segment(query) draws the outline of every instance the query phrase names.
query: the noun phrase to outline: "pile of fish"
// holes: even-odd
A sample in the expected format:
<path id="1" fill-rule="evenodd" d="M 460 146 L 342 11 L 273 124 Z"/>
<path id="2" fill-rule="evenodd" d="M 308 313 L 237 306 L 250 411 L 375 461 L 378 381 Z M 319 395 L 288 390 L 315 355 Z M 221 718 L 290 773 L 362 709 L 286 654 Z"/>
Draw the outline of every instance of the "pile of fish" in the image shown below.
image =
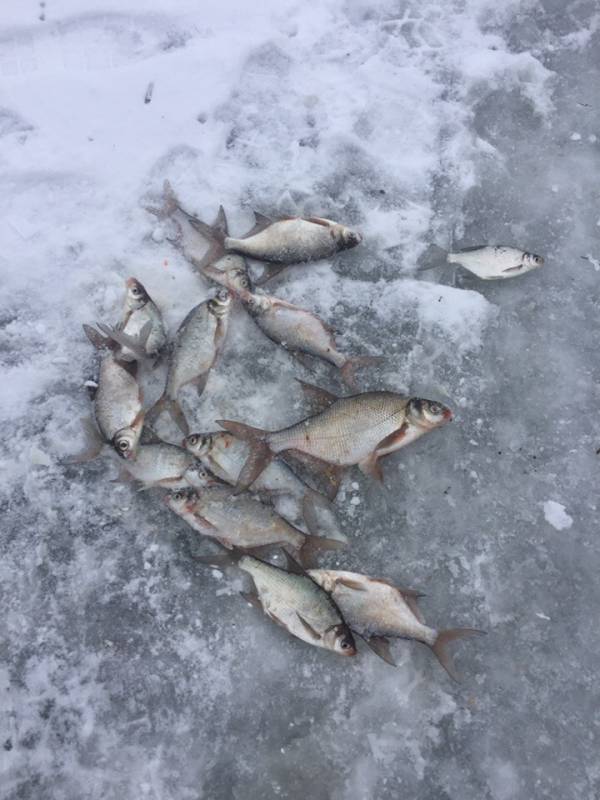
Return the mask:
<path id="1" fill-rule="evenodd" d="M 361 573 L 317 568 L 318 552 L 343 548 L 333 504 L 344 473 L 354 466 L 381 482 L 381 459 L 452 420 L 452 411 L 437 401 L 385 391 L 358 392 L 356 370 L 378 364 L 379 357 L 343 353 L 337 346 L 333 329 L 316 315 L 256 288 L 288 267 L 327 258 L 362 242 L 360 233 L 327 219 L 290 217 L 273 220 L 256 213 L 256 226 L 241 238 L 230 237 L 223 208 L 210 226 L 184 210 L 169 184 L 165 183 L 162 207 L 147 209 L 171 230 L 168 237 L 204 279 L 218 286 L 213 296 L 190 310 L 170 341 L 160 311 L 145 288 L 135 277 L 127 280 L 123 314 L 116 325 L 83 326 L 88 338 L 101 354 L 88 446 L 73 462 L 90 460 L 107 444 L 122 458 L 121 477 L 138 483 L 142 489 L 165 488 L 164 502 L 197 534 L 220 548 L 199 560 L 215 566 L 233 566 L 251 576 L 254 589 L 243 596 L 291 634 L 308 643 L 345 656 L 356 655 L 356 636 L 391 665 L 390 638 L 414 639 L 430 647 L 450 675 L 456 678 L 445 646 L 453 640 L 483 632 L 471 628 L 442 630 L 427 626 L 417 605 L 419 593 Z M 300 381 L 313 412 L 283 430 L 268 431 L 234 420 L 216 420 L 219 430 L 192 433 L 180 401 L 182 387 L 193 384 L 202 395 L 227 340 L 230 317 L 235 306 L 243 308 L 267 337 L 299 358 L 316 357 L 336 367 L 351 393 L 343 397 Z M 460 264 L 482 279 L 513 277 L 543 264 L 543 258 L 514 248 L 485 246 L 451 254 L 434 247 L 432 267 L 445 263 Z M 165 389 L 154 405 L 144 407 L 140 375 L 167 361 Z M 163 440 L 155 432 L 156 421 L 166 413 L 184 436 L 181 445 Z M 259 279 L 253 279 L 246 257 L 264 263 Z M 267 559 L 276 553 L 286 559 L 283 567 Z M 281 510 L 280 498 L 288 498 L 290 505 Z"/>

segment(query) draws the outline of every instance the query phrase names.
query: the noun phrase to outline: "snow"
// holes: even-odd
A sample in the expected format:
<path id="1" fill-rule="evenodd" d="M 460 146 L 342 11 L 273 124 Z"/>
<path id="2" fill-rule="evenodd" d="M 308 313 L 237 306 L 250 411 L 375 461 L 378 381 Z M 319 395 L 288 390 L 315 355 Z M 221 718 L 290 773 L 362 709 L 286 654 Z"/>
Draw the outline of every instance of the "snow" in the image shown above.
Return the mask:
<path id="1" fill-rule="evenodd" d="M 597 762 L 597 669 L 600 647 L 589 626 L 600 601 L 597 484 L 600 432 L 598 413 L 598 187 L 600 114 L 593 90 L 600 80 L 600 16 L 592 3 L 532 0 L 345 0 L 240 2 L 47 0 L 46 5 L 4 0 L 0 25 L 0 308 L 1 556 L 0 693 L 3 797 L 10 799 L 212 798 L 447 798 L 594 797 L 600 790 Z M 364 649 L 352 663 L 293 640 L 241 600 L 242 575 L 213 573 L 190 559 L 190 533 L 153 493 L 110 482 L 119 466 L 109 453 L 87 466 L 66 466 L 64 457 L 79 450 L 97 364 L 80 324 L 117 321 L 127 276 L 139 277 L 163 311 L 170 332 L 208 291 L 144 207 L 157 201 L 166 177 L 189 208 L 210 221 L 222 202 L 235 235 L 250 227 L 253 207 L 267 214 L 309 213 L 341 220 L 365 233 L 363 245 L 323 264 L 292 268 L 268 290 L 323 315 L 348 351 L 385 355 L 385 365 L 362 374 L 365 387 L 407 391 L 451 404 L 455 421 L 385 461 L 383 489 L 354 471 L 340 493 L 339 517 L 351 547 L 323 559 L 325 565 L 361 570 L 425 592 L 421 608 L 431 626 L 485 628 L 489 635 L 455 644 L 454 659 L 464 682 L 454 686 L 426 648 L 407 642 L 394 643 L 395 671 Z M 182 400 L 195 429 L 212 430 L 218 417 L 277 427 L 299 419 L 308 410 L 295 377 L 341 390 L 333 370 L 322 364 L 310 372 L 264 338 L 249 319 L 237 314 L 223 356 L 200 402 L 192 390 Z M 547 257 L 545 267 L 513 280 L 485 284 L 463 274 L 415 271 L 417 261 L 430 245 L 514 244 Z M 160 392 L 161 370 L 146 388 L 148 403 Z"/>
<path id="2" fill-rule="evenodd" d="M 568 529 L 573 525 L 573 518 L 566 513 L 565 506 L 555 501 L 550 500 L 543 504 L 544 516 L 547 522 L 558 531 Z"/>

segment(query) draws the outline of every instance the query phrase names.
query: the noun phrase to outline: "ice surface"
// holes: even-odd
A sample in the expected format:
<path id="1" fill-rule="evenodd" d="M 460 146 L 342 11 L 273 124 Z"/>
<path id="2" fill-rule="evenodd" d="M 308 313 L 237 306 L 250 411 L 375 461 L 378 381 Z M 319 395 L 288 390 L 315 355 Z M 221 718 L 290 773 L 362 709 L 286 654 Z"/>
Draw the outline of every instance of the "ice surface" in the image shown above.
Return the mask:
<path id="1" fill-rule="evenodd" d="M 0 566 L 3 611 L 1 624 L 2 796 L 8 800 L 301 798 L 320 800 L 594 798 L 600 791 L 596 617 L 600 602 L 598 524 L 598 287 L 600 15 L 594 2 L 457 0 L 204 2 L 138 2 L 49 0 L 44 6 L 4 0 L 0 25 L 0 231 L 1 477 L 3 518 Z M 323 562 L 386 577 L 427 592 L 421 607 L 435 627 L 470 625 L 490 632 L 453 648 L 463 684 L 453 686 L 427 649 L 408 641 L 395 643 L 396 671 L 365 651 L 352 663 L 293 640 L 239 599 L 243 578 L 201 569 L 189 559 L 187 526 L 169 514 L 157 495 L 110 482 L 117 465 L 108 455 L 86 467 L 64 467 L 62 459 L 82 446 L 80 418 L 90 412 L 85 383 L 96 378 L 96 362 L 80 323 L 117 320 L 126 276 L 139 277 L 162 308 L 171 331 L 208 292 L 143 207 L 156 200 L 166 177 L 191 209 L 210 220 L 223 202 L 235 235 L 249 227 L 252 207 L 267 213 L 317 213 L 361 228 L 366 243 L 329 263 L 291 269 L 269 289 L 317 311 L 341 331 L 340 343 L 353 352 L 386 355 L 385 367 L 364 375 L 365 385 L 411 391 L 451 402 L 457 419 L 384 463 L 385 490 L 353 472 L 340 492 L 339 509 L 352 548 Z M 312 374 L 260 336 L 250 320 L 238 315 L 221 362 L 199 403 L 190 391 L 183 401 L 196 429 L 214 429 L 218 416 L 274 426 L 294 421 L 307 409 L 294 376 L 337 387 L 335 372 L 322 365 Z M 547 256 L 543 269 L 498 285 L 413 269 L 431 241 L 441 246 L 508 242 Z M 557 535 L 542 510 L 554 497 L 574 520 L 566 535 Z"/>
<path id="2" fill-rule="evenodd" d="M 564 506 L 556 501 L 548 501 L 543 504 L 544 516 L 547 522 L 551 524 L 556 530 L 562 530 L 570 528 L 573 523 L 573 518 L 567 514 Z"/>

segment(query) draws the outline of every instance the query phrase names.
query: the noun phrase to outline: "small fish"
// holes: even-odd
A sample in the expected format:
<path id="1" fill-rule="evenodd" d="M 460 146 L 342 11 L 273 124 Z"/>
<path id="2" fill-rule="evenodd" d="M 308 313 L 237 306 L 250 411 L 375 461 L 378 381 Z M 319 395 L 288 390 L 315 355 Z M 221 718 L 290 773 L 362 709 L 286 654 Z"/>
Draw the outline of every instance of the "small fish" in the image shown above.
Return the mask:
<path id="1" fill-rule="evenodd" d="M 251 486 L 252 490 L 258 492 L 265 492 L 275 496 L 286 495 L 292 497 L 300 506 L 304 520 L 311 533 L 319 533 L 321 521 L 326 515 L 330 528 L 337 530 L 331 504 L 326 497 L 308 486 L 286 465 L 278 461 L 272 461 Z M 183 446 L 209 470 L 227 484 L 235 486 L 242 468 L 250 452 L 248 444 L 224 430 L 210 433 L 194 433 L 183 439 Z"/>
<path id="2" fill-rule="evenodd" d="M 320 358 L 335 366 L 340 370 L 342 378 L 349 386 L 354 387 L 355 371 L 360 367 L 380 363 L 382 359 L 368 356 L 350 357 L 338 350 L 335 341 L 334 330 L 314 314 L 290 303 L 269 295 L 247 291 L 240 291 L 239 296 L 243 304 L 258 326 L 268 338 L 287 349 L 293 354 L 304 353 Z"/>
<path id="3" fill-rule="evenodd" d="M 216 283 L 228 289 L 251 288 L 251 283 L 245 257 L 232 253 L 224 254 L 221 245 L 206 248 L 206 237 L 202 231 L 208 227 L 211 232 L 210 242 L 215 235 L 222 238 L 228 235 L 228 224 L 222 205 L 213 226 L 207 226 L 191 214 L 184 209 L 176 195 L 169 181 L 165 181 L 163 191 L 163 206 L 159 208 L 147 207 L 148 211 L 162 220 L 169 219 L 175 227 L 175 234 L 167 237 L 183 255 L 200 275 L 208 281 Z"/>
<path id="4" fill-rule="evenodd" d="M 198 491 L 177 491 L 170 494 L 166 500 L 168 506 L 198 532 L 215 540 L 228 549 L 237 548 L 250 550 L 278 545 L 289 548 L 301 557 L 303 562 L 309 561 L 318 549 L 339 549 L 345 546 L 342 542 L 312 535 L 303 532 L 278 515 L 274 509 L 248 493 L 235 495 L 230 486 L 216 485 L 213 478 L 206 470 L 204 475 L 198 473 Z"/>
<path id="5" fill-rule="evenodd" d="M 504 279 L 521 275 L 540 267 L 544 264 L 544 257 L 516 248 L 507 246 L 479 246 L 467 248 L 456 252 L 449 252 L 432 244 L 429 250 L 430 263 L 420 268 L 419 271 L 437 267 L 443 264 L 458 264 L 483 280 Z"/>
<path id="6" fill-rule="evenodd" d="M 448 643 L 457 639 L 485 633 L 476 629 L 462 628 L 439 631 L 426 625 L 416 602 L 421 595 L 413 590 L 396 587 L 387 581 L 352 572 L 311 568 L 308 573 L 334 600 L 351 630 L 365 640 L 377 654 L 389 663 L 394 664 L 389 651 L 388 637 L 416 640 L 430 647 L 444 668 L 453 679 L 458 680 L 446 649 Z"/>
<path id="7" fill-rule="evenodd" d="M 230 237 L 220 226 L 211 226 L 195 218 L 194 227 L 211 242 L 211 257 L 215 260 L 227 253 L 234 253 L 269 263 L 265 267 L 264 275 L 258 283 L 263 283 L 276 275 L 289 265 L 314 261 L 328 258 L 340 251 L 353 248 L 362 242 L 361 234 L 345 226 L 324 218 L 314 217 L 305 218 L 297 217 L 284 217 L 276 221 L 254 211 L 256 224 L 243 238 Z"/>
<path id="8" fill-rule="evenodd" d="M 161 487 L 175 489 L 190 486 L 190 482 L 186 478 L 187 471 L 192 467 L 196 460 L 190 452 L 178 446 L 164 442 L 154 442 L 146 444 L 139 444 L 136 458 L 127 462 L 123 468 L 124 474 L 119 477 L 125 481 L 125 473 L 131 479 L 139 481 L 144 489 L 155 487 Z"/>
<path id="9" fill-rule="evenodd" d="M 356 646 L 350 629 L 332 598 L 303 569 L 287 555 L 288 571 L 249 555 L 234 552 L 222 558 L 216 557 L 205 559 L 207 563 L 234 563 L 252 577 L 255 591 L 241 594 L 246 600 L 261 610 L 274 622 L 286 629 L 289 633 L 307 643 L 346 656 L 356 656 Z"/>
<path id="10" fill-rule="evenodd" d="M 358 465 L 363 472 L 381 481 L 382 475 L 378 459 L 407 445 L 426 433 L 445 424 L 452 419 L 452 411 L 440 403 L 422 398 L 408 397 L 387 391 L 369 392 L 341 398 L 310 385 L 302 384 L 308 391 L 321 397 L 327 407 L 322 411 L 282 430 L 272 432 L 229 420 L 218 420 L 218 425 L 248 442 L 251 452 L 240 474 L 237 485 L 241 489 L 246 489 L 275 457 L 288 451 L 294 456 L 308 457 L 314 466 L 325 463 L 337 468 Z"/>
<path id="11" fill-rule="evenodd" d="M 111 352 L 102 358 L 99 371 L 98 384 L 93 403 L 93 410 L 97 431 L 92 424 L 85 424 L 88 442 L 84 451 L 69 460 L 74 463 L 91 460 L 98 455 L 104 444 L 110 444 L 123 459 L 131 459 L 135 457 L 144 421 L 143 396 L 137 378 L 137 362 L 120 361 L 115 355 L 120 346 L 111 340 L 105 343 L 94 328 L 84 325 L 84 331 L 92 343 L 99 348 L 107 347 Z"/>
<path id="12" fill-rule="evenodd" d="M 189 426 L 178 401 L 178 396 L 182 387 L 193 382 L 196 386 L 200 396 L 204 390 L 210 370 L 214 365 L 223 347 L 228 328 L 232 295 L 227 290 L 221 288 L 215 297 L 196 306 L 189 312 L 176 333 L 172 348 L 164 393 L 148 414 L 153 418 L 166 408 L 176 423 L 187 436 L 189 432 Z"/>

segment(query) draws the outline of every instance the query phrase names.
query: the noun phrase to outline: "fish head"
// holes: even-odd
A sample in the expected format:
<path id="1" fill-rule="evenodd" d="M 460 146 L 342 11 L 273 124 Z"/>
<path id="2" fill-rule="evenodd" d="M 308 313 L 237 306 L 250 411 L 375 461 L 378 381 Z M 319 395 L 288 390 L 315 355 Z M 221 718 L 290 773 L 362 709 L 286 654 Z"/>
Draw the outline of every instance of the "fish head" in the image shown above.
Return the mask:
<path id="1" fill-rule="evenodd" d="M 228 289 L 223 288 L 218 290 L 216 294 L 212 299 L 208 301 L 208 305 L 210 312 L 219 318 L 227 315 L 230 310 L 232 299 L 232 295 Z"/>
<path id="2" fill-rule="evenodd" d="M 178 490 L 170 492 L 164 497 L 164 502 L 171 510 L 180 515 L 182 515 L 188 511 L 190 511 L 198 497 L 193 490 L 179 489 Z"/>
<path id="3" fill-rule="evenodd" d="M 323 637 L 324 643 L 328 649 L 345 656 L 353 656 L 357 653 L 355 642 L 352 633 L 349 628 L 345 623 L 341 623 L 332 627 L 326 631 Z"/>
<path id="4" fill-rule="evenodd" d="M 141 431 L 131 427 L 119 430 L 114 436 L 112 442 L 114 448 L 120 457 L 127 459 L 132 459 L 136 457 L 138 443 Z"/>
<path id="5" fill-rule="evenodd" d="M 132 311 L 142 308 L 149 300 L 149 296 L 144 287 L 135 277 L 129 277 L 126 282 L 126 295 L 125 304 L 128 309 Z"/>
<path id="6" fill-rule="evenodd" d="M 213 445 L 213 438 L 211 434 L 193 433 L 183 439 L 182 446 L 198 458 L 208 455 Z"/>
<path id="7" fill-rule="evenodd" d="M 527 271 L 541 267 L 544 263 L 544 258 L 534 253 L 524 252 L 522 260 L 523 267 L 523 271 Z"/>
<path id="8" fill-rule="evenodd" d="M 196 463 L 189 467 L 185 473 L 185 478 L 194 488 L 203 489 L 209 488 L 218 485 L 222 485 L 222 482 L 213 474 L 200 463 Z"/>
<path id="9" fill-rule="evenodd" d="M 271 306 L 271 300 L 265 295 L 258 293 L 252 293 L 248 292 L 244 298 L 244 303 L 249 313 L 254 316 L 259 315 L 267 311 Z"/>
<path id="10" fill-rule="evenodd" d="M 350 249 L 355 247 L 361 243 L 363 238 L 359 232 L 342 225 L 337 225 L 335 231 L 336 239 L 341 249 Z"/>
<path id="11" fill-rule="evenodd" d="M 409 403 L 407 413 L 409 420 L 420 427 L 427 429 L 432 429 L 440 426 L 451 420 L 453 416 L 452 411 L 441 403 L 435 401 L 419 398 L 412 398 Z"/>
<path id="12" fill-rule="evenodd" d="M 232 292 L 241 293 L 252 292 L 252 285 L 248 274 L 246 270 L 237 267 L 227 270 L 225 278 L 225 284 Z"/>

